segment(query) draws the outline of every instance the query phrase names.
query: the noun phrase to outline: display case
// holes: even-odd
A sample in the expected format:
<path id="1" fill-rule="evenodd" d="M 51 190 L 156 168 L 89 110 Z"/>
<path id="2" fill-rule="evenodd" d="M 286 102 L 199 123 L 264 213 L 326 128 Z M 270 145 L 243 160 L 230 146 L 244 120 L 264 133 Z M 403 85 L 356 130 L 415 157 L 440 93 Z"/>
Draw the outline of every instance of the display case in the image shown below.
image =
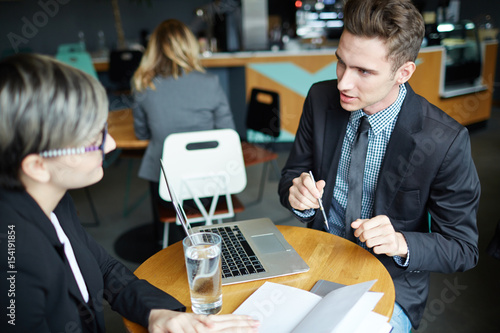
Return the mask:
<path id="1" fill-rule="evenodd" d="M 305 0 L 301 1 L 296 1 L 296 33 L 299 38 L 306 39 L 313 39 L 323 37 L 330 39 L 339 39 L 343 29 L 343 6 L 344 0 Z"/>
<path id="2" fill-rule="evenodd" d="M 438 25 L 437 29 L 441 40 L 441 44 L 445 49 L 444 53 L 445 57 L 444 62 L 445 66 L 444 73 L 444 89 L 445 93 L 451 91 L 467 89 L 477 91 L 477 88 L 482 88 L 481 80 L 482 64 L 481 45 L 478 36 L 478 31 L 474 23 L 470 21 L 462 21 L 458 23 L 443 23 Z"/>

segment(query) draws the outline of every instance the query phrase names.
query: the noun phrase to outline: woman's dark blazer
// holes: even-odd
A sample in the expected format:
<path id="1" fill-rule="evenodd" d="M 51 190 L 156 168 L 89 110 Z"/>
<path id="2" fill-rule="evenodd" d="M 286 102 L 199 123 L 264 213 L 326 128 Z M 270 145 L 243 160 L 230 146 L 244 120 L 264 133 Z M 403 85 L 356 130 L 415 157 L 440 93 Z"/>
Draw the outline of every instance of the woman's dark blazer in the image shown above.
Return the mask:
<path id="1" fill-rule="evenodd" d="M 109 302 L 112 308 L 126 318 L 147 327 L 150 310 L 156 308 L 179 310 L 185 310 L 184 306 L 172 297 L 143 280 L 139 280 L 124 266 L 112 257 L 85 231 L 81 225 L 71 198 L 68 194 L 63 197 L 54 211 L 63 229 L 70 240 L 78 263 L 88 288 L 90 301 L 86 303 L 83 299 L 54 228 L 51 222 L 31 196 L 26 191 L 9 191 L 0 189 L 0 264 L 2 275 L 0 285 L 2 316 L 0 323 L 0 332 L 104 332 L 103 299 Z"/>

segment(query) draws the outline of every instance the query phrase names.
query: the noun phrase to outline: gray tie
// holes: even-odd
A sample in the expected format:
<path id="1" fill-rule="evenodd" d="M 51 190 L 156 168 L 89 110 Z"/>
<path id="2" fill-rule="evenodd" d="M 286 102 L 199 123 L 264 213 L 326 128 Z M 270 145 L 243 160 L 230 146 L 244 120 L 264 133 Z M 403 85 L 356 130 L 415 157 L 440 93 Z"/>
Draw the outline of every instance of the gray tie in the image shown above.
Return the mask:
<path id="1" fill-rule="evenodd" d="M 360 124 L 352 147 L 348 178 L 348 191 L 347 204 L 345 216 L 346 232 L 346 238 L 352 241 L 356 241 L 351 227 L 351 223 L 361 217 L 362 195 L 363 179 L 368 143 L 368 132 L 370 125 L 366 115 L 360 118 Z"/>

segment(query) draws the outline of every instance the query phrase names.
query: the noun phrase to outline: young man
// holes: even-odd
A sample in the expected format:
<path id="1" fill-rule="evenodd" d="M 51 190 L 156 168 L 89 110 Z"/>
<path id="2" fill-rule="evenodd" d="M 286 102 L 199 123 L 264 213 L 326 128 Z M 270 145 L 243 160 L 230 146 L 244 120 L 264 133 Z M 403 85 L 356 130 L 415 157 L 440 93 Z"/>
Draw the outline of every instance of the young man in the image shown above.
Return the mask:
<path id="1" fill-rule="evenodd" d="M 413 91 L 407 82 L 417 67 L 415 63 L 424 34 L 423 19 L 410 0 L 348 0 L 345 5 L 344 29 L 337 51 L 337 80 L 315 83 L 308 93 L 294 144 L 280 181 L 279 188 L 281 203 L 311 228 L 326 230 L 322 214 L 318 212 L 318 198 L 322 198 L 327 216 L 328 231 L 356 242 L 371 251 L 387 268 L 393 279 L 396 292 L 396 302 L 392 322 L 396 332 L 409 332 L 412 326 L 417 328 L 422 317 L 428 293 L 429 272 L 448 273 L 470 269 L 476 265 L 478 258 L 476 216 L 480 192 L 479 179 L 471 157 L 469 137 L 466 129 Z M 364 161 L 351 163 L 359 169 L 350 173 L 351 157 L 357 155 L 358 128 L 363 116 L 368 130 Z M 352 186 L 355 181 L 360 182 L 360 200 L 353 216 L 349 195 L 357 192 Z M 309 171 L 313 171 L 317 184 L 312 181 Z"/>

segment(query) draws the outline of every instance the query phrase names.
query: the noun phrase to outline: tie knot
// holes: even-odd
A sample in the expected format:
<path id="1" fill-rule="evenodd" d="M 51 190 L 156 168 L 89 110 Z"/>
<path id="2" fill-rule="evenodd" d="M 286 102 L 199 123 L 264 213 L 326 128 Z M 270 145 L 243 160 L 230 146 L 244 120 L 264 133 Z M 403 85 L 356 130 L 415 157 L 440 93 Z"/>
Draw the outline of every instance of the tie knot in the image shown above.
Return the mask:
<path id="1" fill-rule="evenodd" d="M 369 128 L 370 128 L 370 124 L 367 117 L 366 116 L 362 116 L 360 119 L 360 124 L 358 130 L 359 133 L 363 133 L 368 132 Z"/>

